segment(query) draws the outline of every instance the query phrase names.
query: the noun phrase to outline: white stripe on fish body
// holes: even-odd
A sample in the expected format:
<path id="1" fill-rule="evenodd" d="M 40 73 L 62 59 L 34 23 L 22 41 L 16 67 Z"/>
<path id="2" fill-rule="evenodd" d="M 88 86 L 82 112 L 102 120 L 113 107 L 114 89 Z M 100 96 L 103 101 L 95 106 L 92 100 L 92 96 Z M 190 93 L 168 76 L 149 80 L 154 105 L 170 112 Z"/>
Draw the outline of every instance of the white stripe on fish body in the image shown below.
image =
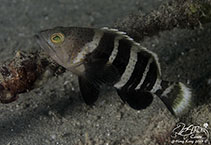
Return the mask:
<path id="1" fill-rule="evenodd" d="M 97 30 L 96 29 L 95 34 L 92 41 L 87 43 L 87 45 L 86 43 L 82 49 L 82 51 L 78 53 L 77 57 L 74 59 L 73 63 L 77 63 L 81 61 L 83 59 L 84 59 L 87 54 L 91 53 L 96 49 L 99 44 L 100 41 L 103 36 L 104 32 Z"/>
<path id="2" fill-rule="evenodd" d="M 112 63 L 116 57 L 118 53 L 119 40 L 123 39 L 127 39 L 125 40 L 132 42 L 132 46 L 133 46 L 135 47 L 131 48 L 131 51 L 138 51 L 140 50 L 136 47 L 140 47 L 140 44 L 134 41 L 133 38 L 132 38 L 127 35 L 126 36 L 126 32 L 122 32 L 117 29 L 107 28 L 109 27 L 104 27 L 100 29 L 104 30 L 102 31 L 109 32 L 113 32 L 113 33 L 118 35 L 115 37 L 114 44 L 114 48 L 109 58 L 109 63 Z"/>
<path id="3" fill-rule="evenodd" d="M 135 89 L 137 90 L 140 89 L 140 88 L 144 81 L 146 77 L 149 70 L 150 65 L 153 61 L 153 58 L 150 58 L 148 61 L 147 65 L 144 72 L 140 82 L 139 83 L 136 87 Z"/>
<path id="4" fill-rule="evenodd" d="M 158 71 L 158 75 L 161 76 L 161 69 L 159 61 L 157 54 L 140 45 L 139 44 L 138 50 L 141 54 L 141 51 L 144 51 L 148 53 L 153 57 L 151 58 L 155 60 L 151 60 L 154 61 L 156 62 L 156 64 Z"/>
<path id="5" fill-rule="evenodd" d="M 152 52 L 153 51 L 145 50 L 152 55 L 154 60 L 156 63 L 158 70 L 158 75 L 161 76 L 161 69 L 158 57 L 156 53 Z"/>
<path id="6" fill-rule="evenodd" d="M 156 54 L 153 52 L 140 45 L 137 47 L 133 47 L 137 49 L 134 51 L 139 51 L 141 53 L 143 51 L 144 51 L 150 54 L 151 56 L 150 60 L 151 59 L 153 59 L 149 61 L 151 61 L 149 65 L 154 61 L 155 61 L 158 71 L 158 78 L 160 78 L 161 74 L 161 69 L 159 61 L 157 54 Z M 139 88 L 137 85 L 136 89 Z M 140 84 L 141 85 L 143 82 Z"/>
<path id="7" fill-rule="evenodd" d="M 94 38 L 93 36 L 93 41 L 90 42 L 85 45 L 85 48 L 87 44 L 87 48 L 89 52 L 89 53 L 93 52 L 97 47 L 98 46 L 100 41 L 103 36 L 104 32 L 96 30 L 95 33 Z"/>
<path id="8" fill-rule="evenodd" d="M 118 50 L 119 42 L 121 39 L 125 39 L 126 38 L 125 35 L 117 35 L 115 38 L 114 43 L 114 47 L 112 52 L 109 58 L 109 63 L 112 63 L 116 57 L 118 53 Z M 110 29 L 108 30 L 112 30 L 114 29 Z M 116 30 L 115 28 L 114 30 Z M 117 32 L 119 32 L 118 30 Z"/>
<path id="9" fill-rule="evenodd" d="M 119 81 L 120 82 L 118 82 L 113 86 L 119 89 L 120 88 L 124 86 L 128 81 L 132 75 L 133 72 L 137 61 L 137 52 L 132 50 L 132 47 L 130 51 L 130 56 L 129 61 L 124 72 L 121 77 Z"/>
<path id="10" fill-rule="evenodd" d="M 153 87 L 150 91 L 150 92 L 154 93 L 158 90 L 162 89 L 161 85 L 162 79 L 161 80 L 160 76 L 158 76 L 155 83 Z"/>
<path id="11" fill-rule="evenodd" d="M 119 40 L 122 39 L 120 36 L 116 36 L 114 42 L 114 47 L 112 52 L 109 58 L 109 63 L 113 63 L 113 62 L 116 57 L 118 52 Z"/>
<path id="12" fill-rule="evenodd" d="M 74 65 L 75 63 L 79 63 L 83 58 L 84 60 L 84 58 L 87 53 L 85 50 L 83 50 L 79 53 L 78 53 L 77 57 L 73 60 Z"/>

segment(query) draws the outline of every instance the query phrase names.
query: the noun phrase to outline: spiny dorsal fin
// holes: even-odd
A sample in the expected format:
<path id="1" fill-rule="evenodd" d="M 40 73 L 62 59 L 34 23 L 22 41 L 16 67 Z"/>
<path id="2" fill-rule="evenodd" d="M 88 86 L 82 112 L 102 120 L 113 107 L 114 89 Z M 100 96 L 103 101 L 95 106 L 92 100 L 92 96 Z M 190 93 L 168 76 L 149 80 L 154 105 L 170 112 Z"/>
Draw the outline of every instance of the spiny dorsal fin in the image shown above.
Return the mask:
<path id="1" fill-rule="evenodd" d="M 127 35 L 126 32 L 120 31 L 117 29 L 110 28 L 106 27 L 101 28 L 102 30 L 115 33 L 121 36 L 123 37 L 121 38 L 124 38 L 130 41 L 135 45 L 140 46 L 140 44 L 134 41 L 134 39 Z M 141 46 L 142 49 L 147 49 L 145 47 Z"/>

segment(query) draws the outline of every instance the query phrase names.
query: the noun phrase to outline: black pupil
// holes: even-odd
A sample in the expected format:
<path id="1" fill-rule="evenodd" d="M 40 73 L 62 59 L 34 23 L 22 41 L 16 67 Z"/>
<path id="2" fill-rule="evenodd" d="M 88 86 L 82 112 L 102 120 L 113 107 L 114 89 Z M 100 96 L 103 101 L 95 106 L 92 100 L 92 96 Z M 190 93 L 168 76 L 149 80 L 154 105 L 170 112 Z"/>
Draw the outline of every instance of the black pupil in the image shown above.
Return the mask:
<path id="1" fill-rule="evenodd" d="M 60 36 L 57 35 L 53 37 L 53 40 L 57 41 L 60 40 Z"/>

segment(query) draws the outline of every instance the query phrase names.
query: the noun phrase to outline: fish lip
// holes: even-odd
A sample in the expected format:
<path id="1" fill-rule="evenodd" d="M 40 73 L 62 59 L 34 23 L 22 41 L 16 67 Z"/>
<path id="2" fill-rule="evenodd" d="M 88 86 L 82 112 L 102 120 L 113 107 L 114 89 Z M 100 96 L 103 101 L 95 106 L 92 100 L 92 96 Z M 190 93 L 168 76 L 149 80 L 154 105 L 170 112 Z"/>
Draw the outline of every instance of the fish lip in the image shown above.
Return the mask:
<path id="1" fill-rule="evenodd" d="M 42 32 L 40 32 L 34 35 L 34 36 L 37 42 L 42 49 L 47 53 L 52 51 L 53 50 L 49 44 L 48 43 L 44 36 L 40 33 Z"/>
<path id="2" fill-rule="evenodd" d="M 48 44 L 45 40 L 43 36 L 42 37 L 41 33 L 38 33 L 34 35 L 35 38 L 40 47 L 45 50 L 46 48 L 44 47 L 47 47 L 49 49 L 50 46 Z"/>

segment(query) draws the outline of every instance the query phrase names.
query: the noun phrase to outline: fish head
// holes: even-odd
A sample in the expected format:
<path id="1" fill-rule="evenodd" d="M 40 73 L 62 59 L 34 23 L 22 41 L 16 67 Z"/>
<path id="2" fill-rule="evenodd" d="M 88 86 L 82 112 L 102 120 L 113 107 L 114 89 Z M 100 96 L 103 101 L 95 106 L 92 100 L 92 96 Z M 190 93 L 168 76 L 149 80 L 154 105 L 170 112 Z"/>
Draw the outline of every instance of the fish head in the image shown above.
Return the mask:
<path id="1" fill-rule="evenodd" d="M 68 69 L 76 73 L 76 69 L 82 65 L 84 61 L 84 57 L 81 57 L 79 60 L 78 57 L 80 53 L 84 49 L 84 45 L 90 41 L 92 41 L 93 34 L 91 29 L 84 28 L 70 27 L 56 27 L 56 28 L 44 30 L 39 32 L 35 37 L 36 37 L 37 41 L 41 48 L 43 48 L 50 57 L 59 64 Z"/>

